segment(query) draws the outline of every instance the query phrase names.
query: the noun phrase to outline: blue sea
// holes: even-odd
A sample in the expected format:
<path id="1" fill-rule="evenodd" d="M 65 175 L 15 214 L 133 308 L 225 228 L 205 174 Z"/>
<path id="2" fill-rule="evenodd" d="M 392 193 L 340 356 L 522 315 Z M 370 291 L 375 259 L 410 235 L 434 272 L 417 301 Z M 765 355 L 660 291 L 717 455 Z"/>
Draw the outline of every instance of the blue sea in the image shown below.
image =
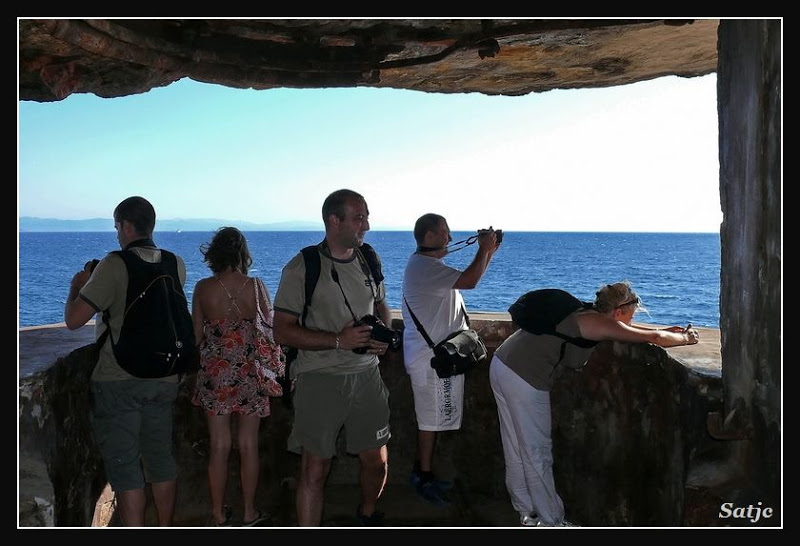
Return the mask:
<path id="1" fill-rule="evenodd" d="M 635 322 L 666 325 L 692 323 L 696 326 L 719 328 L 720 260 L 719 234 L 505 232 L 502 246 L 495 255 L 486 274 L 474 290 L 462 291 L 469 312 L 504 312 L 522 293 L 539 288 L 562 288 L 585 300 L 593 300 L 595 293 L 602 285 L 628 279 L 642 299 L 646 311 L 637 312 Z M 19 327 L 63 323 L 63 309 L 72 276 L 90 259 L 101 258 L 108 252 L 119 248 L 115 232 L 20 232 L 19 237 Z M 288 232 L 258 231 L 245 233 L 254 261 L 250 274 L 262 277 L 274 297 L 283 265 L 304 246 L 319 242 L 325 234 L 311 231 Z M 416 249 L 412 233 L 400 231 L 376 231 L 367 233 L 366 241 L 374 246 L 382 258 L 389 304 L 392 309 L 400 309 L 403 271 L 408 257 Z M 188 274 L 186 290 L 189 301 L 195 283 L 210 273 L 199 251 L 201 244 L 210 240 L 214 232 L 156 232 L 154 238 L 158 246 L 174 251 L 185 259 Z M 472 261 L 477 247 L 473 245 L 444 257 L 445 262 L 462 269 Z M 453 241 L 465 240 L 476 232 L 453 232 Z"/>

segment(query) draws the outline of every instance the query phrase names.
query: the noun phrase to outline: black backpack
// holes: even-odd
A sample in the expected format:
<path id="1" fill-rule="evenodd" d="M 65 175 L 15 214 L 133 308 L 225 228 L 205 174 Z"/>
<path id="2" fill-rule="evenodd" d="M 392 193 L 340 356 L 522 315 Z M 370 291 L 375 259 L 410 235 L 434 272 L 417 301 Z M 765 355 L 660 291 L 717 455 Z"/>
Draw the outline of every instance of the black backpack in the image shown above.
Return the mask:
<path id="1" fill-rule="evenodd" d="M 191 315 L 178 273 L 176 256 L 168 251 L 161 249 L 161 263 L 149 263 L 130 250 L 112 251 L 124 261 L 128 275 L 128 284 L 124 316 L 119 338 L 115 341 L 110 334 L 110 310 L 103 311 L 103 319 L 106 329 L 96 343 L 101 348 L 107 337 L 111 337 L 113 353 L 118 364 L 128 373 L 139 378 L 159 378 L 196 370 L 199 364 L 199 358 Z"/>
<path id="2" fill-rule="evenodd" d="M 321 261 L 319 253 L 319 244 L 305 247 L 301 250 L 305 266 L 305 290 L 304 305 L 301 320 L 301 325 L 305 326 L 309 306 L 321 272 Z M 372 246 L 366 243 L 362 243 L 360 250 L 369 268 L 370 273 L 377 287 L 384 279 L 380 262 L 376 252 Z M 286 371 L 283 381 L 283 399 L 287 406 L 291 406 L 289 370 L 291 362 L 297 357 L 298 348 L 283 346 L 286 357 Z"/>
<path id="3" fill-rule="evenodd" d="M 546 334 L 558 337 L 563 340 L 560 351 L 559 362 L 563 359 L 567 342 L 583 348 L 594 347 L 599 342 L 579 337 L 571 337 L 556 331 L 556 326 L 571 313 L 580 309 L 589 309 L 593 307 L 592 302 L 583 302 L 566 291 L 558 289 L 539 289 L 526 293 L 510 306 L 508 310 L 514 323 L 527 332 L 538 335 Z"/>

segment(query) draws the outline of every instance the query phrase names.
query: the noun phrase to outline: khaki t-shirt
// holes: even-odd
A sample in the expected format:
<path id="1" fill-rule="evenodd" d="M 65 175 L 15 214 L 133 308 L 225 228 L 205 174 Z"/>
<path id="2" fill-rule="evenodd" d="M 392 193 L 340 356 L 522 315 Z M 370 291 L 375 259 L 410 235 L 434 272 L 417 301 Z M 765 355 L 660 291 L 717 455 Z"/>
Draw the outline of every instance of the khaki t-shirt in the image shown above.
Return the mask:
<path id="1" fill-rule="evenodd" d="M 113 353 L 112 340 L 118 340 L 121 329 L 127 294 L 128 276 L 124 261 L 119 256 L 110 253 L 98 263 L 89 280 L 80 291 L 79 296 L 97 311 L 95 330 L 96 339 L 105 331 L 106 327 L 101 316 L 104 309 L 109 309 L 111 332 L 99 352 L 99 358 L 91 377 L 95 381 L 107 381 L 139 379 L 129 374 L 118 365 Z M 161 261 L 161 250 L 149 247 L 135 247 L 130 249 L 147 262 L 156 263 Z M 185 283 L 186 275 L 185 262 L 176 254 L 179 278 L 182 284 Z M 154 380 L 177 382 L 179 376 L 173 375 L 162 378 L 154 378 Z"/>
<path id="2" fill-rule="evenodd" d="M 564 340 L 552 335 L 535 335 L 520 329 L 506 339 L 495 352 L 502 362 L 533 387 L 539 390 L 550 391 L 555 381 L 563 372 L 565 368 L 578 368 L 586 363 L 595 347 L 583 348 L 567 342 L 563 360 L 559 363 L 560 350 Z M 582 311 L 576 311 L 567 316 L 556 328 L 557 331 L 572 337 L 580 337 L 580 332 L 575 315 Z"/>
<path id="3" fill-rule="evenodd" d="M 358 319 L 367 314 L 376 315 L 375 304 L 384 300 L 385 290 L 383 282 L 376 287 L 371 275 L 363 267 L 356 255 L 350 260 L 344 261 L 332 258 L 320 251 L 321 263 L 320 275 L 309 306 L 305 327 L 309 329 L 336 333 L 341 331 L 354 315 Z M 302 373 L 312 371 L 331 374 L 348 374 L 364 370 L 378 365 L 378 357 L 373 354 L 357 354 L 351 350 L 335 349 L 314 351 L 301 349 L 290 368 L 292 379 Z M 302 253 L 298 253 L 283 268 L 281 279 L 275 297 L 275 310 L 285 312 L 298 317 L 302 315 L 305 298 L 305 263 Z M 332 268 L 337 272 L 340 285 L 333 280 Z"/>

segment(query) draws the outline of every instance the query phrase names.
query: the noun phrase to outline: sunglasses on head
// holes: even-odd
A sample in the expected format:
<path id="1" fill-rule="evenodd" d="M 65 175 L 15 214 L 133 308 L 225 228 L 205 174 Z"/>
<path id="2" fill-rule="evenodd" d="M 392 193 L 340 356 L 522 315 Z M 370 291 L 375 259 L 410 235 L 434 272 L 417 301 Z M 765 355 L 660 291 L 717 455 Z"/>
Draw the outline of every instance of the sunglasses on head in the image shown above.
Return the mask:
<path id="1" fill-rule="evenodd" d="M 637 297 L 636 298 L 623 303 L 617 306 L 618 309 L 627 305 L 635 304 L 638 307 L 640 304 L 640 299 L 641 298 Z"/>

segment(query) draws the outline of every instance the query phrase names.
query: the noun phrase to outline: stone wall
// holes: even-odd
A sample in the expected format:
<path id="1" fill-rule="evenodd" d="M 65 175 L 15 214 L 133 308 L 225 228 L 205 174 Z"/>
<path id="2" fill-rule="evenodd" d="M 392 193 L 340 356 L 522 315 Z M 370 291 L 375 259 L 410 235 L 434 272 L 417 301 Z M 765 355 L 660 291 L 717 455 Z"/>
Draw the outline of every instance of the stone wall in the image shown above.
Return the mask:
<path id="1" fill-rule="evenodd" d="M 722 354 L 724 364 L 725 409 L 716 427 L 719 435 L 740 440 L 732 465 L 746 469 L 751 482 L 741 501 L 746 504 L 780 502 L 782 486 L 781 461 L 782 395 L 782 169 L 781 22 L 776 20 L 735 20 L 719 26 L 718 102 L 720 138 L 720 191 L 724 220 L 720 230 L 722 267 L 720 301 L 720 327 L 723 333 Z"/>
<path id="2" fill-rule="evenodd" d="M 719 409 L 721 382 L 719 374 L 698 374 L 683 365 L 666 351 L 655 346 L 602 343 L 584 369 L 566 373 L 553 392 L 553 433 L 556 479 L 569 513 L 588 526 L 648 526 L 715 525 L 719 496 L 701 483 L 702 495 L 687 494 L 686 485 L 694 461 L 715 461 L 720 453 L 709 454 L 705 420 L 710 410 Z M 27 470 L 20 472 L 20 526 L 90 526 L 105 483 L 102 466 L 88 428 L 88 375 L 97 353 L 90 345 L 73 351 L 50 366 L 20 380 L 20 459 Z M 456 481 L 463 509 L 475 525 L 482 525 L 480 498 L 507 498 L 504 481 L 504 466 L 495 405 L 488 379 L 488 363 L 468 375 L 462 431 L 440 435 L 435 464 L 441 474 Z M 190 403 L 192 375 L 182 385 L 175 411 L 176 452 L 180 470 L 176 519 L 182 519 L 180 511 L 207 504 L 206 461 L 208 438 L 204 415 Z M 291 521 L 294 506 L 292 495 L 300 458 L 284 449 L 291 425 L 291 411 L 273 399 L 273 415 L 261 422 L 262 502 L 279 520 Z M 381 363 L 382 374 L 391 394 L 390 484 L 406 481 L 414 459 L 416 428 L 410 384 L 399 353 L 390 353 Z M 513 329 L 508 320 L 472 320 L 486 341 L 491 353 Z M 329 483 L 358 484 L 358 461 L 342 450 L 333 465 Z M 51 521 L 46 518 L 47 504 L 54 512 Z M 109 524 L 100 516 L 95 524 Z"/>

